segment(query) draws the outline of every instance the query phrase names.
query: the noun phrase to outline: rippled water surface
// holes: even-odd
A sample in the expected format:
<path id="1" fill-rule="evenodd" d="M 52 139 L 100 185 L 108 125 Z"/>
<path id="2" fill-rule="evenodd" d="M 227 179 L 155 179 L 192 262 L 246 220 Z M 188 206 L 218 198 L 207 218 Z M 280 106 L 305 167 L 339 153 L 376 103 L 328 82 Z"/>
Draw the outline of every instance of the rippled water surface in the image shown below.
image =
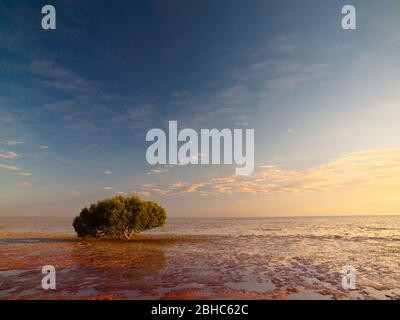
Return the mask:
<path id="1" fill-rule="evenodd" d="M 400 217 L 319 217 L 315 218 L 247 218 L 170 219 L 165 227 L 147 233 L 132 242 L 118 241 L 83 240 L 76 237 L 71 226 L 71 219 L 16 218 L 0 218 L 0 299 L 181 299 L 337 299 L 400 299 Z M 50 264 L 55 266 L 57 271 L 57 290 L 48 292 L 41 288 L 41 266 Z M 343 276 L 341 272 L 343 265 L 352 265 L 356 271 L 356 290 L 344 290 L 341 285 Z"/>

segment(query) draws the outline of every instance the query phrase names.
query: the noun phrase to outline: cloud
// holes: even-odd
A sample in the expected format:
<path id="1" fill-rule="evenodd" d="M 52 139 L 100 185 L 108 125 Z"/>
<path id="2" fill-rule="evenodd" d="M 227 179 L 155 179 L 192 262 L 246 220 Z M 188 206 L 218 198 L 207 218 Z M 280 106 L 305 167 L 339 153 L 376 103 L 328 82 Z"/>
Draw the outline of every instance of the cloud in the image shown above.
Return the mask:
<path id="1" fill-rule="evenodd" d="M 288 64 L 281 68 L 281 72 L 282 74 L 274 78 L 265 81 L 265 85 L 268 90 L 285 89 L 291 89 L 297 87 L 300 83 L 314 79 L 320 78 L 325 76 L 329 74 L 329 64 L 312 64 L 308 65 L 302 64 Z"/>
<path id="2" fill-rule="evenodd" d="M 103 190 L 107 191 L 111 191 L 112 189 L 112 187 L 102 187 Z"/>
<path id="3" fill-rule="evenodd" d="M 169 170 L 165 168 L 158 168 L 156 169 L 152 169 L 147 172 L 148 175 L 152 175 L 161 174 L 168 172 Z"/>
<path id="4" fill-rule="evenodd" d="M 97 92 L 95 83 L 91 81 L 82 78 L 75 72 L 56 64 L 54 61 L 48 60 L 33 60 L 25 69 L 25 70 L 41 78 L 40 83 L 45 87 L 60 90 L 66 91 L 87 92 Z"/>
<path id="5" fill-rule="evenodd" d="M 118 191 L 114 193 L 117 195 L 122 196 L 127 196 L 127 193 L 126 192 Z"/>
<path id="6" fill-rule="evenodd" d="M 16 165 L 2 164 L 0 162 L 0 168 L 1 168 L 13 171 L 17 171 L 22 170 L 19 167 L 15 166 Z"/>
<path id="7" fill-rule="evenodd" d="M 12 151 L 8 151 L 0 150 L 0 158 L 7 159 L 13 159 L 19 156 L 18 155 L 18 154 Z"/>
<path id="8" fill-rule="evenodd" d="M 107 175 L 112 175 L 112 172 L 110 171 L 104 171 L 104 174 Z"/>
<path id="9" fill-rule="evenodd" d="M 135 106 L 123 106 L 119 112 L 110 116 L 109 124 L 114 127 L 120 127 L 122 124 L 132 129 L 141 129 L 151 127 L 154 122 L 155 117 L 153 113 L 153 108 L 151 104 L 142 104 Z"/>
<path id="10" fill-rule="evenodd" d="M 151 192 L 147 191 L 141 191 L 135 192 L 136 191 L 132 192 L 136 194 L 139 196 L 141 196 L 146 197 L 151 196 Z"/>
<path id="11" fill-rule="evenodd" d="M 204 186 L 204 184 L 200 183 L 196 183 L 189 185 L 185 191 L 183 192 L 192 193 L 196 191 Z"/>
<path id="12" fill-rule="evenodd" d="M 292 89 L 300 85 L 301 83 L 327 76 L 330 72 L 330 65 L 322 62 L 308 63 L 303 62 L 296 59 L 274 59 L 269 58 L 265 59 L 261 59 L 243 68 L 235 73 L 234 78 L 241 84 L 233 86 L 230 90 L 224 92 L 231 92 L 232 98 L 245 97 L 257 97 L 264 99 L 276 89 Z M 257 90 L 252 90 L 255 81 L 264 84 Z"/>
<path id="13" fill-rule="evenodd" d="M 281 37 L 257 54 L 253 55 L 248 63 L 235 68 L 227 81 L 223 82 L 221 89 L 208 95 L 201 95 L 197 96 L 193 94 L 189 97 L 179 98 L 174 99 L 174 105 L 180 107 L 174 109 L 174 118 L 183 125 L 193 128 L 207 126 L 216 126 L 221 121 L 235 123 L 249 123 L 253 116 L 274 98 L 311 81 L 324 78 L 331 73 L 331 66 L 323 61 L 304 62 L 292 54 L 286 55 L 282 53 L 291 53 L 297 48 L 285 37 Z M 187 104 L 192 106 L 189 116 L 186 110 Z"/>
<path id="14" fill-rule="evenodd" d="M 72 196 L 76 196 L 74 197 L 79 196 L 80 196 L 80 193 L 77 191 L 73 190 L 69 190 L 67 193 Z"/>
<path id="15" fill-rule="evenodd" d="M 191 183 L 179 181 L 168 185 L 146 184 L 141 186 L 143 190 L 166 195 L 181 195 L 195 193 L 202 195 L 231 195 L 238 194 L 261 195 L 286 194 L 326 193 L 345 192 L 400 192 L 400 149 L 388 149 L 386 150 L 377 150 L 349 153 L 330 160 L 323 164 L 303 170 L 292 170 L 281 168 L 275 165 L 267 164 L 259 166 L 254 174 L 247 176 L 238 176 L 232 175 L 213 178 L 203 181 Z"/>
<path id="16" fill-rule="evenodd" d="M 9 146 L 14 146 L 20 144 L 24 144 L 26 143 L 22 141 L 12 140 L 8 140 L 10 141 L 6 141 L 6 144 Z"/>
<path id="17" fill-rule="evenodd" d="M 279 38 L 269 45 L 267 51 L 274 54 L 279 54 L 277 55 L 292 53 L 296 48 L 296 46 L 286 37 L 279 37 Z"/>
<path id="18" fill-rule="evenodd" d="M 271 41 L 267 44 L 258 48 L 256 48 L 252 54 L 253 57 L 260 57 L 267 56 L 280 57 L 285 56 L 283 57 L 293 56 L 293 54 L 299 48 L 292 39 L 286 36 L 281 36 Z"/>
<path id="19" fill-rule="evenodd" d="M 32 183 L 30 182 L 21 182 L 16 184 L 21 187 L 28 188 L 32 187 Z"/>
<path id="20" fill-rule="evenodd" d="M 10 164 L 6 164 L 0 163 L 0 168 L 12 171 L 14 172 L 14 174 L 21 176 L 27 176 L 25 177 L 32 176 L 32 173 L 25 171 L 21 171 L 23 170 L 19 167 L 15 165 Z"/>
<path id="21" fill-rule="evenodd" d="M 66 135 L 78 138 L 90 136 L 103 137 L 104 141 L 111 139 L 110 132 L 114 135 L 125 134 L 127 130 L 132 131 L 142 136 L 144 128 L 154 127 L 153 126 L 157 119 L 157 115 L 153 114 L 153 110 L 151 104 L 146 104 L 138 98 L 121 95 L 114 93 L 109 94 L 105 88 L 99 93 L 87 95 L 85 94 L 77 94 L 71 97 L 50 102 L 42 107 L 40 111 L 43 113 L 54 115 L 57 121 L 51 125 L 57 126 L 57 131 L 59 135 Z"/>
<path id="22" fill-rule="evenodd" d="M 163 186 L 159 186 L 158 184 L 154 183 L 146 183 L 141 185 L 141 190 L 137 192 L 152 192 L 163 195 L 168 195 L 166 194 L 170 193 L 171 189 L 167 190 L 163 190 Z"/>
<path id="23" fill-rule="evenodd" d="M 27 176 L 25 177 L 32 176 L 32 173 L 26 171 L 22 171 L 22 169 L 15 165 L 8 164 L 4 164 L 0 163 L 0 168 L 12 171 L 14 172 L 14 174 L 21 176 Z"/>
<path id="24" fill-rule="evenodd" d="M 29 172 L 19 172 L 15 174 L 18 174 L 16 175 L 25 176 L 29 176 L 33 175 Z"/>
<path id="25" fill-rule="evenodd" d="M 45 145 L 41 145 L 40 148 L 43 149 L 49 149 L 49 146 Z"/>

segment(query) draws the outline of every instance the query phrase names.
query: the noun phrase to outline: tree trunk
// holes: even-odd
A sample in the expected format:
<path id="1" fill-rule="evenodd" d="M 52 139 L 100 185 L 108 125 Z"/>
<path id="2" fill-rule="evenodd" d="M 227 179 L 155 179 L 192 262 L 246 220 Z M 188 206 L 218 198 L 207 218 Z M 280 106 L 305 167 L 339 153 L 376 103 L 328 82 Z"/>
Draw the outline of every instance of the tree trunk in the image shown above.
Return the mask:
<path id="1" fill-rule="evenodd" d="M 131 240 L 131 238 L 132 234 L 130 233 L 124 232 L 124 236 L 126 240 Z"/>

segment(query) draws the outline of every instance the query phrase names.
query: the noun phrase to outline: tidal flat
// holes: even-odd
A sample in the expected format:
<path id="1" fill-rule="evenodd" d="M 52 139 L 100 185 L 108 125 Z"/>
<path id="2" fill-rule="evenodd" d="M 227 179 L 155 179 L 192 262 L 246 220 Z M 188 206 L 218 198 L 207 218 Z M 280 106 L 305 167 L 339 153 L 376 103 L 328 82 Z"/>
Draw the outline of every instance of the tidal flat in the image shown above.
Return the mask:
<path id="1" fill-rule="evenodd" d="M 348 217 L 344 218 L 257 218 L 170 219 L 165 227 L 139 235 L 133 240 L 112 241 L 89 238 L 79 238 L 75 235 L 68 219 L 20 218 L 0 218 L 0 299 L 235 299 L 400 299 L 400 217 Z M 352 264 L 357 272 L 356 290 L 346 290 L 342 288 L 342 266 Z M 41 270 L 44 265 L 53 265 L 56 269 L 56 290 L 43 290 L 41 283 L 43 276 Z"/>

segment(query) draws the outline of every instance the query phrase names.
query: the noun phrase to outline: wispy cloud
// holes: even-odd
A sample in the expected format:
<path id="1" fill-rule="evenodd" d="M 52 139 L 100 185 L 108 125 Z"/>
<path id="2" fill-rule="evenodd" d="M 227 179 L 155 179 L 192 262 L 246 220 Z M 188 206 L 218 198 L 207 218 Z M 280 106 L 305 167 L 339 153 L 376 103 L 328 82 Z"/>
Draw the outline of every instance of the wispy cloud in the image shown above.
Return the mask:
<path id="1" fill-rule="evenodd" d="M 290 64 L 281 69 L 282 74 L 273 79 L 269 79 L 265 81 L 266 88 L 270 90 L 279 89 L 289 89 L 297 87 L 301 83 L 306 81 L 323 77 L 329 74 L 329 64 L 312 64 L 308 65 L 302 64 Z"/>
<path id="2" fill-rule="evenodd" d="M 151 126 L 154 122 L 155 118 L 153 112 L 153 108 L 151 104 L 143 104 L 135 106 L 129 106 L 121 107 L 118 113 L 110 115 L 110 119 L 109 124 L 111 126 L 122 126 L 120 125 L 126 126 L 132 129 L 138 129 L 147 128 Z"/>
<path id="3" fill-rule="evenodd" d="M 17 185 L 24 188 L 28 188 L 32 187 L 32 183 L 30 182 L 19 182 L 21 183 L 17 183 Z"/>
<path id="4" fill-rule="evenodd" d="M 17 172 L 16 174 L 20 176 L 31 176 L 33 175 L 29 172 Z"/>
<path id="5" fill-rule="evenodd" d="M 137 191 L 139 192 L 133 191 L 132 193 L 136 194 L 136 195 L 144 197 L 148 197 L 151 196 L 151 192 L 147 191 Z"/>
<path id="6" fill-rule="evenodd" d="M 181 195 L 193 193 L 199 193 L 203 195 L 223 195 L 246 194 L 257 195 L 280 194 L 331 193 L 346 191 L 353 192 L 372 192 L 388 190 L 393 191 L 400 191 L 400 149 L 390 149 L 386 150 L 375 150 L 346 154 L 320 165 L 304 170 L 291 170 L 280 168 L 275 165 L 261 165 L 253 175 L 245 176 L 237 176 L 233 175 L 213 178 L 203 181 L 192 183 L 179 181 L 168 185 L 152 184 L 142 184 L 142 190 L 157 193 L 163 195 Z"/>
<path id="7" fill-rule="evenodd" d="M 112 187 L 108 187 L 106 186 L 101 188 L 103 189 L 101 190 L 110 191 L 112 190 Z"/>
<path id="8" fill-rule="evenodd" d="M 18 155 L 18 154 L 12 151 L 8 151 L 0 150 L 0 158 L 7 159 L 13 159 L 19 156 Z"/>
<path id="9" fill-rule="evenodd" d="M 75 197 L 80 196 L 80 193 L 77 191 L 73 190 L 69 190 L 67 193 L 70 195 Z"/>
<path id="10" fill-rule="evenodd" d="M 167 168 L 157 168 L 155 169 L 151 169 L 148 171 L 147 172 L 148 175 L 156 175 L 166 173 L 169 171 Z"/>
<path id="11" fill-rule="evenodd" d="M 265 50 L 267 54 L 268 53 L 280 55 L 294 52 L 297 47 L 294 44 L 292 40 L 285 36 L 281 36 L 267 46 Z"/>
<path id="12" fill-rule="evenodd" d="M 32 176 L 32 173 L 28 172 L 29 171 L 24 171 L 19 167 L 15 165 L 11 164 L 8 164 L 0 163 L 0 168 L 3 169 L 12 171 L 15 175 L 28 177 Z"/>
<path id="13" fill-rule="evenodd" d="M 20 168 L 14 165 L 6 164 L 1 164 L 0 162 L 0 168 L 7 169 L 5 170 L 17 171 L 21 170 Z"/>
<path id="14" fill-rule="evenodd" d="M 112 171 L 106 170 L 108 171 L 104 171 L 104 174 L 107 175 L 112 175 Z"/>
<path id="15" fill-rule="evenodd" d="M 186 95 L 182 97 L 174 97 L 174 103 L 182 107 L 176 110 L 174 117 L 182 124 L 192 127 L 206 125 L 210 126 L 221 121 L 235 123 L 250 123 L 256 113 L 271 100 L 311 81 L 322 79 L 332 73 L 330 64 L 320 60 L 308 62 L 290 54 L 298 48 L 285 37 L 279 37 L 245 63 L 232 69 L 231 73 L 219 90 L 204 96 L 196 96 Z M 184 106 L 191 105 L 191 111 L 189 118 Z"/>
<path id="16" fill-rule="evenodd" d="M 49 149 L 49 146 L 45 145 L 41 145 L 40 148 L 43 149 Z"/>
<path id="17" fill-rule="evenodd" d="M 7 143 L 6 144 L 9 146 L 14 146 L 20 144 L 25 144 L 25 142 L 16 140 L 9 140 L 5 142 Z"/>
<path id="18" fill-rule="evenodd" d="M 41 78 L 41 84 L 46 87 L 65 91 L 90 92 L 96 91 L 96 85 L 94 81 L 89 81 L 81 77 L 76 73 L 55 63 L 54 61 L 50 60 L 34 60 L 26 67 L 26 71 L 27 71 Z"/>

